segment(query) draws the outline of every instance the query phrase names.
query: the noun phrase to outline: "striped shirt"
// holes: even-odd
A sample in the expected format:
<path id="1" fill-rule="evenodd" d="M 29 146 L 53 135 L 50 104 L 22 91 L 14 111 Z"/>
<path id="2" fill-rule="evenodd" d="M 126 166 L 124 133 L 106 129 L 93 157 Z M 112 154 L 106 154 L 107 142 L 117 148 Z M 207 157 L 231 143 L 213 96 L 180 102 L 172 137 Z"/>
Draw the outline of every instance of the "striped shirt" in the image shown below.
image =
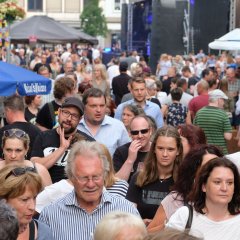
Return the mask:
<path id="1" fill-rule="evenodd" d="M 112 186 L 108 187 L 107 188 L 108 192 L 113 193 L 111 194 L 116 194 L 125 198 L 128 190 L 129 185 L 127 181 L 119 179 L 119 180 L 116 181 Z"/>
<path id="2" fill-rule="evenodd" d="M 194 124 L 200 126 L 198 127 L 202 128 L 207 138 L 208 145 L 209 144 L 213 144 L 222 148 L 225 155 L 226 153 L 227 155 L 227 145 L 224 137 L 224 133 L 227 132 L 231 132 L 232 130 L 229 119 L 225 111 L 216 107 L 211 106 L 207 106 L 199 110 L 196 114 L 196 116 L 194 120 Z"/>
<path id="3" fill-rule="evenodd" d="M 70 193 L 63 198 L 48 206 L 43 209 L 38 220 L 48 225 L 52 231 L 55 240 L 73 240 L 77 239 L 84 240 L 92 240 L 95 228 L 99 221 L 108 213 L 112 211 L 119 211 L 131 213 L 135 215 L 140 216 L 136 208 L 132 203 L 120 196 L 112 194 L 105 190 L 103 192 L 100 203 L 93 212 L 89 213 L 80 207 L 77 201 L 76 195 L 74 191 Z"/>

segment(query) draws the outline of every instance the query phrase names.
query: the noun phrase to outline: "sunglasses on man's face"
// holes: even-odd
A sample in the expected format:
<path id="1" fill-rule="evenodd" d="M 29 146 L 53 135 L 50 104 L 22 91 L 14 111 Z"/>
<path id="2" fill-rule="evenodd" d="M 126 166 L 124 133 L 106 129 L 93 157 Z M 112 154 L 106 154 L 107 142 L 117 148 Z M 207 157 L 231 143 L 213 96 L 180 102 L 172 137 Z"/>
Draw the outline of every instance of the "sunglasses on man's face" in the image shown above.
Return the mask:
<path id="1" fill-rule="evenodd" d="M 26 132 L 23 131 L 19 129 L 7 129 L 9 130 L 5 130 L 3 133 L 3 136 L 6 137 L 11 137 L 16 136 L 17 138 L 21 138 L 26 136 L 27 135 Z"/>
<path id="2" fill-rule="evenodd" d="M 149 131 L 149 129 L 143 129 L 139 130 L 132 130 L 130 131 L 131 135 L 139 135 L 139 133 L 144 134 L 148 133 Z"/>
<path id="3" fill-rule="evenodd" d="M 16 177 L 23 175 L 28 172 L 32 172 L 36 173 L 36 169 L 31 167 L 18 167 L 20 168 L 16 168 L 10 171 L 5 178 L 5 180 L 12 175 Z"/>

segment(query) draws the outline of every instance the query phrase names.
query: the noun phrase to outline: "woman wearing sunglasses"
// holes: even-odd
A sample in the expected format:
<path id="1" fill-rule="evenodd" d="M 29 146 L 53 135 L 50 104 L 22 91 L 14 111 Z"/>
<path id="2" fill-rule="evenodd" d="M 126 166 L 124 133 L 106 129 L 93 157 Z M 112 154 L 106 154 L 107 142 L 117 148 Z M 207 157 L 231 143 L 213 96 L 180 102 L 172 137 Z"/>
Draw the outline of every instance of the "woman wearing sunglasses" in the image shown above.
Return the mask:
<path id="1" fill-rule="evenodd" d="M 16 210 L 19 226 L 19 231 L 17 240 L 51 240 L 53 239 L 51 231 L 48 226 L 44 224 L 32 219 L 35 211 L 36 197 L 38 193 L 42 190 L 42 184 L 41 177 L 36 172 L 35 168 L 27 167 L 23 165 L 8 165 L 0 170 L 0 199 L 5 199 L 10 206 Z"/>
<path id="2" fill-rule="evenodd" d="M 132 177 L 127 194 L 127 199 L 136 204 L 140 214 L 143 219 L 153 219 L 155 213 L 157 210 L 159 205 L 165 196 L 170 192 L 170 188 L 173 184 L 176 177 L 176 173 L 179 165 L 182 159 L 183 150 L 180 136 L 176 128 L 169 126 L 165 126 L 159 129 L 158 129 L 155 135 L 148 154 L 143 164 L 143 170 L 138 173 Z M 146 224 L 150 220 L 145 220 Z"/>
<path id="3" fill-rule="evenodd" d="M 0 161 L 0 169 L 1 169 L 5 166 L 11 164 L 23 164 L 27 167 L 31 167 L 35 168 L 37 172 L 38 172 L 42 179 L 43 185 L 46 186 L 52 184 L 51 178 L 46 168 L 40 164 L 36 163 L 32 163 L 31 161 L 27 160 L 25 160 L 25 157 L 28 151 L 29 147 L 30 139 L 28 135 L 23 131 L 19 129 L 8 129 L 10 130 L 5 130 L 3 133 L 2 141 L 3 157 L 2 155 L 3 161 Z"/>

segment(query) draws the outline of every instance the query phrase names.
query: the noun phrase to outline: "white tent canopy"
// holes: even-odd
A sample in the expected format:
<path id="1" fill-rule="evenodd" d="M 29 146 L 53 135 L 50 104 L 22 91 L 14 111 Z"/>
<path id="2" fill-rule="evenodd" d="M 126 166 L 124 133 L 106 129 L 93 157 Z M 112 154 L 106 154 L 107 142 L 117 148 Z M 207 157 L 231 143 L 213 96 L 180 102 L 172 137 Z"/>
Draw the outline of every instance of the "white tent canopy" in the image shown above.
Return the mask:
<path id="1" fill-rule="evenodd" d="M 236 28 L 223 36 L 220 38 L 208 44 L 209 48 L 219 50 L 224 50 L 235 51 L 240 50 L 240 28 Z"/>

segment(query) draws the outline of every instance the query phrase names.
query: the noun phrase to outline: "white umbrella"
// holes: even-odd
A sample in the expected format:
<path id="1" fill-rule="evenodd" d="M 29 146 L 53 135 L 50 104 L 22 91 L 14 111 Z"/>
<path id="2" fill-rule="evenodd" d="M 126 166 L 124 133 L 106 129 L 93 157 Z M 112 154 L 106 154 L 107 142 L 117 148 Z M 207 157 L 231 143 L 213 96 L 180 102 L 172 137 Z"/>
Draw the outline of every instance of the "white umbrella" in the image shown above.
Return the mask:
<path id="1" fill-rule="evenodd" d="M 213 49 L 222 50 L 226 50 L 233 51 L 240 50 L 240 28 L 236 28 L 223 36 L 220 38 L 208 44 L 209 48 Z"/>

